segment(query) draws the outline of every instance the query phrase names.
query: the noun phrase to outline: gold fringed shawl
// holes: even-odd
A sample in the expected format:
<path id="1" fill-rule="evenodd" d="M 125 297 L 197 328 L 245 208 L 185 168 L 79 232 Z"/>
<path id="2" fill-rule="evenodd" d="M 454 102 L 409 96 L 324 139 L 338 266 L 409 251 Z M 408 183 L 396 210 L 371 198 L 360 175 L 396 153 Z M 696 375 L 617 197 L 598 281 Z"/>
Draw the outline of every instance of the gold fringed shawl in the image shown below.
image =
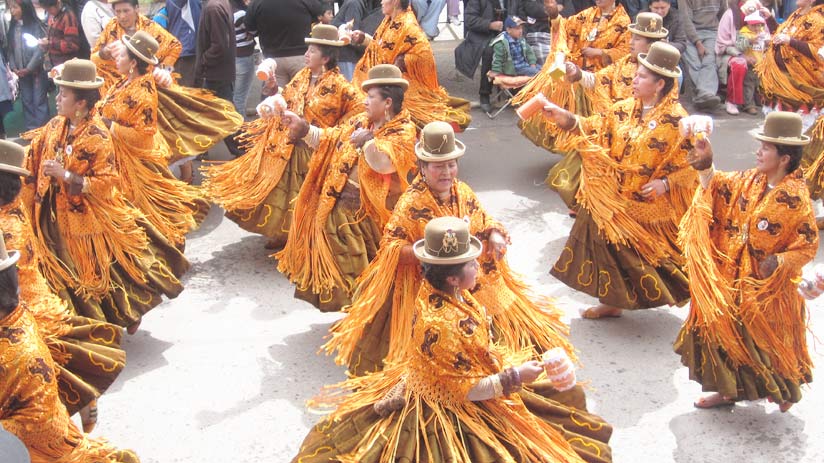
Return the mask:
<path id="1" fill-rule="evenodd" d="M 146 234 L 135 222 L 141 213 L 124 202 L 117 186 L 118 182 L 113 146 L 109 133 L 97 115 L 82 120 L 69 135 L 69 121 L 58 115 L 42 128 L 22 135 L 31 140 L 26 164 L 32 175 L 27 181 L 27 191 L 23 198 L 30 198 L 30 202 L 24 202 L 33 221 L 34 237 L 34 252 L 40 257 L 40 266 L 44 276 L 55 291 L 69 287 L 85 298 L 97 298 L 109 292 L 113 283 L 110 279 L 109 267 L 116 261 L 136 281 L 146 281 L 137 263 L 148 244 Z M 76 196 L 68 196 L 65 181 L 45 176 L 40 170 L 43 160 L 62 160 L 63 166 L 74 174 L 86 177 L 89 185 L 88 191 Z M 50 248 L 51 243 L 43 234 L 41 223 L 44 205 L 55 218 L 72 259 L 73 269 L 63 264 Z M 48 193 L 54 197 L 54 204 L 41 203 Z"/>
<path id="2" fill-rule="evenodd" d="M 342 462 L 352 463 L 362 461 L 365 455 L 380 455 L 379 461 L 394 461 L 399 442 L 413 441 L 422 461 L 439 461 L 433 452 L 435 446 L 451 461 L 458 463 L 471 463 L 462 428 L 477 437 L 500 461 L 513 463 L 517 461 L 578 463 L 583 461 L 558 430 L 530 413 L 518 395 L 473 402 L 466 400 L 467 393 L 484 377 L 500 372 L 505 367 L 518 365 L 529 357 L 523 353 L 513 353 L 492 343 L 489 337 L 490 326 L 484 309 L 467 291 L 463 292 L 463 303 L 424 282 L 415 301 L 415 310 L 410 348 L 403 360 L 378 373 L 351 379 L 328 390 L 329 394 L 317 402 L 338 407 L 326 420 L 332 422 L 382 399 L 402 381 L 406 384 L 404 407 L 386 418 L 378 419 L 360 433 L 362 437 L 353 453 L 335 457 Z M 409 416 L 416 420 L 416 437 L 401 435 L 401 426 L 390 425 L 405 421 Z M 425 409 L 433 411 L 426 419 L 420 411 Z M 437 437 L 427 431 L 437 429 Z M 518 455 L 512 455 L 512 449 L 517 449 Z M 342 395 L 347 391 L 356 391 L 349 395 Z M 438 438 L 437 443 L 429 439 Z"/>
<path id="3" fill-rule="evenodd" d="M 357 165 L 361 194 L 362 210 L 381 227 L 391 214 L 386 204 L 391 176 L 397 176 L 403 188 L 407 186 L 406 178 L 415 165 L 414 147 L 415 139 L 415 129 L 408 112 L 404 110 L 374 132 L 374 140 L 378 149 L 390 158 L 397 172 L 390 175 L 383 175 L 373 171 L 349 140 L 351 135 L 356 129 L 370 127 L 366 114 L 355 116 L 342 125 L 325 130 L 320 142 L 311 159 L 308 172 L 295 203 L 294 218 L 290 226 L 289 238 L 284 249 L 275 255 L 279 262 L 278 269 L 300 288 L 309 288 L 315 293 L 321 293 L 338 287 L 351 291 L 335 261 L 324 231 L 326 222 L 348 180 L 351 169 Z"/>
<path id="4" fill-rule="evenodd" d="M 784 378 L 797 382 L 812 370 L 812 363 L 806 348 L 806 326 L 804 302 L 796 290 L 802 267 L 814 257 L 818 246 L 818 233 L 806 186 L 799 170 L 788 175 L 768 192 L 766 176 L 754 169 L 744 172 L 716 173 L 707 190 L 700 187 L 693 204 L 681 223 L 680 239 L 686 256 L 692 301 L 685 328 L 697 330 L 710 342 L 723 348 L 735 366 L 748 366 L 757 370 L 767 365 Z M 758 348 L 769 355 L 769 359 L 753 360 L 741 337 L 740 326 L 748 331 Z M 772 255 L 780 260 L 774 275 L 761 280 L 756 273 L 760 262 Z"/>
<path id="5" fill-rule="evenodd" d="M 649 263 L 656 264 L 664 258 L 682 262 L 681 253 L 676 244 L 678 225 L 694 194 L 698 177 L 685 160 L 692 143 L 680 135 L 678 126 L 680 119 L 688 114 L 677 101 L 677 93 L 670 93 L 643 117 L 641 100 L 631 98 L 615 103 L 606 114 L 599 114 L 579 120 L 583 132 L 569 132 L 559 138 L 559 144 L 565 149 L 579 151 L 583 162 L 581 187 L 576 198 L 590 213 L 606 239 L 613 243 L 627 245 L 634 249 Z M 653 179 L 668 178 L 670 192 L 651 201 L 646 200 L 640 195 L 641 187 Z"/>
<path id="6" fill-rule="evenodd" d="M 602 113 L 608 111 L 613 104 L 621 100 L 633 97 L 632 88 L 632 82 L 635 76 L 638 66 L 638 62 L 629 54 L 595 73 L 595 84 L 594 88 L 586 90 L 590 98 L 593 108 L 593 113 Z"/>
<path id="7" fill-rule="evenodd" d="M 158 99 L 156 87 L 151 74 L 145 74 L 131 81 L 124 79 L 118 82 L 97 106 L 101 116 L 112 121 L 111 131 L 120 178 L 119 186 L 130 202 L 145 214 L 147 219 L 169 240 L 177 244 L 183 243 L 188 232 L 196 227 L 197 202 L 202 196 L 198 189 L 174 178 L 167 168 L 170 151 L 168 144 L 158 131 Z"/>
<path id="8" fill-rule="evenodd" d="M 240 138 L 246 151 L 244 155 L 229 162 L 204 169 L 205 178 L 203 186 L 209 197 L 229 212 L 249 210 L 258 207 L 279 182 L 291 156 L 294 146 L 288 139 L 288 130 L 279 117 L 257 119 L 244 125 Z M 311 71 L 306 67 L 282 90 L 290 110 L 302 116 L 311 124 L 321 128 L 328 128 L 336 125 L 354 111 L 363 108 L 357 93 L 336 68 L 323 73 L 316 84 L 310 88 Z"/>
<path id="9" fill-rule="evenodd" d="M 802 15 L 796 10 L 778 28 L 774 36 L 780 34 L 788 34 L 791 38 L 806 42 L 814 56 L 807 56 L 800 52 L 789 44 L 777 45 L 770 42 L 763 59 L 754 67 L 759 77 L 763 94 L 768 100 L 788 105 L 784 110 L 810 109 L 824 106 L 824 67 L 815 55 L 819 48 L 824 46 L 824 5 L 813 6 L 808 13 Z M 787 70 L 781 71 L 776 58 L 777 53 L 782 57 Z"/>
<path id="10" fill-rule="evenodd" d="M 603 49 L 613 62 L 630 53 L 630 47 L 629 43 L 630 35 L 628 28 L 631 21 L 622 5 L 617 4 L 611 15 L 604 15 L 596 5 L 566 19 L 567 48 L 569 52 L 567 59 L 583 70 L 594 72 L 606 66 L 600 59 L 588 59 L 583 56 L 582 50 L 587 47 Z"/>
<path id="11" fill-rule="evenodd" d="M 421 127 L 432 121 L 444 121 L 452 124 L 459 130 L 466 128 L 471 121 L 468 103 L 458 104 L 456 99 L 450 97 L 444 88 L 439 85 L 434 55 L 428 39 L 421 29 L 411 7 L 394 18 L 387 16 L 377 28 L 374 37 L 356 66 L 352 82 L 356 89 L 361 92 L 361 83 L 366 80 L 369 69 L 379 64 L 394 64 L 398 56 L 403 56 L 406 69 L 403 77 L 409 81 L 409 88 L 405 93 L 403 107 L 408 110 L 415 122 Z"/>
<path id="12" fill-rule="evenodd" d="M 49 463 L 53 462 L 70 463 L 139 463 L 137 457 L 131 452 L 118 450 L 101 441 L 89 438 L 77 429 L 59 398 L 55 366 L 48 349 L 39 336 L 37 325 L 29 311 L 21 306 L 0 321 L 0 364 L 3 368 L 3 373 L 0 377 L 0 425 L 7 431 L 17 436 L 28 449 L 32 463 Z"/>
<path id="13" fill-rule="evenodd" d="M 419 264 L 399 264 L 401 250 L 423 237 L 426 224 L 435 217 L 456 216 L 469 221 L 471 233 L 481 239 L 486 246 L 490 231 L 496 230 L 508 237 L 504 227 L 486 212 L 469 186 L 457 180 L 452 186 L 452 201 L 440 203 L 419 176 L 400 199 L 385 229 L 379 253 L 359 278 L 353 304 L 344 309 L 349 314 L 330 329 L 332 339 L 323 346 L 328 355 L 337 350 L 336 363 L 348 365 L 358 362 L 353 356 L 354 349 L 364 335 L 366 326 L 374 320 L 386 301 L 391 298 L 391 323 L 389 349 L 385 362 L 390 363 L 402 358 L 409 349 L 414 301 L 423 280 Z M 551 301 L 532 295 L 529 289 L 509 267 L 505 259 L 496 260 L 488 252 L 479 257 L 480 269 L 477 286 L 473 291 L 474 296 L 489 310 L 499 342 L 515 350 L 530 349 L 537 350 L 563 346 L 574 359 L 576 354 L 567 339 L 568 330 Z"/>
<path id="14" fill-rule="evenodd" d="M 91 51 L 91 59 L 97 67 L 98 75 L 104 78 L 104 85 L 101 89 L 101 93 L 105 95 L 109 88 L 117 83 L 123 76 L 117 70 L 114 59 L 104 61 L 99 55 L 99 51 L 110 43 L 121 40 L 126 33 L 124 29 L 120 26 L 116 18 L 112 18 L 105 26 L 98 39 Z M 136 30 L 146 31 L 158 42 L 159 48 L 155 55 L 159 61 L 157 65 L 172 68 L 182 51 L 182 45 L 174 36 L 149 18 L 143 15 L 138 15 Z"/>

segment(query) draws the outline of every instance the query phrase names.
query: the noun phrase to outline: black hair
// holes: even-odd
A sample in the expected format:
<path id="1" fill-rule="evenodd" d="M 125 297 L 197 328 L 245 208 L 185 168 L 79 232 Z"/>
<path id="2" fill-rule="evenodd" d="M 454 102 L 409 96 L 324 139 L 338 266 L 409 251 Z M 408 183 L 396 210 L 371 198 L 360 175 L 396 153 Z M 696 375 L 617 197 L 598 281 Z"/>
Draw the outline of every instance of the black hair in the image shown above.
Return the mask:
<path id="1" fill-rule="evenodd" d="M 16 265 L 10 267 L 0 271 L 0 310 L 6 312 L 10 312 L 19 306 L 19 288 L 18 271 Z"/>
<path id="2" fill-rule="evenodd" d="M 18 195 L 22 187 L 22 183 L 20 175 L 8 172 L 0 172 L 0 206 L 5 206 L 11 203 Z"/>
<path id="3" fill-rule="evenodd" d="M 671 92 L 675 85 L 675 78 L 661 75 L 652 70 L 650 70 L 654 78 L 656 83 L 660 80 L 664 79 L 664 87 L 662 88 L 661 97 L 665 97 L 667 95 Z"/>
<path id="4" fill-rule="evenodd" d="M 128 55 L 130 59 L 134 59 L 136 62 L 136 70 L 140 75 L 144 75 L 148 72 L 148 68 L 150 64 L 139 57 L 133 52 L 127 48 Z"/>
<path id="5" fill-rule="evenodd" d="M 332 11 L 334 14 L 334 6 L 332 2 L 328 1 L 324 1 L 323 3 L 322 1 L 322 6 L 321 10 L 323 14 L 327 11 Z"/>
<path id="6" fill-rule="evenodd" d="M 329 59 L 325 66 L 326 70 L 333 69 L 338 66 L 339 49 L 337 47 L 325 45 L 316 45 L 321 52 L 321 56 Z"/>
<path id="7" fill-rule="evenodd" d="M 135 8 L 139 8 L 139 0 L 119 0 L 113 3 L 112 4 L 112 8 L 118 3 L 128 3 Z"/>
<path id="8" fill-rule="evenodd" d="M 410 0 L 399 0 L 399 3 L 402 10 L 406 10 L 409 6 L 410 2 Z"/>
<path id="9" fill-rule="evenodd" d="M 230 0 L 230 5 L 235 9 L 239 11 L 247 11 L 248 7 L 244 0 Z"/>
<path id="10" fill-rule="evenodd" d="M 45 27 L 44 25 L 37 15 L 36 11 L 33 5 L 32 0 L 12 0 L 20 5 L 22 16 L 22 23 L 27 26 L 33 25 L 37 25 L 41 27 Z M 10 28 L 16 27 L 16 21 L 13 21 Z"/>
<path id="11" fill-rule="evenodd" d="M 447 293 L 451 293 L 455 289 L 446 282 L 447 278 L 452 276 L 456 277 L 463 278 L 465 263 L 443 265 L 426 263 L 422 263 L 422 272 L 425 279 L 437 290 Z"/>
<path id="12" fill-rule="evenodd" d="M 59 0 L 39 0 L 39 5 L 43 8 L 47 8 L 51 7 L 56 6 Z"/>
<path id="13" fill-rule="evenodd" d="M 378 85 L 373 88 L 377 88 L 379 93 L 384 100 L 388 98 L 392 98 L 392 111 L 396 116 L 402 109 L 405 91 L 402 87 L 394 85 Z"/>
<path id="14" fill-rule="evenodd" d="M 799 168 L 802 158 L 803 148 L 802 146 L 788 145 L 775 143 L 778 156 L 782 156 L 786 155 L 790 157 L 789 163 L 787 169 L 787 174 L 794 172 L 795 170 Z"/>
<path id="15" fill-rule="evenodd" d="M 100 90 L 98 89 L 83 89 L 67 87 L 63 87 L 64 90 L 68 90 L 72 92 L 74 96 L 76 101 L 82 100 L 87 102 L 86 106 L 87 110 L 91 111 L 94 107 L 97 102 L 101 99 Z"/>

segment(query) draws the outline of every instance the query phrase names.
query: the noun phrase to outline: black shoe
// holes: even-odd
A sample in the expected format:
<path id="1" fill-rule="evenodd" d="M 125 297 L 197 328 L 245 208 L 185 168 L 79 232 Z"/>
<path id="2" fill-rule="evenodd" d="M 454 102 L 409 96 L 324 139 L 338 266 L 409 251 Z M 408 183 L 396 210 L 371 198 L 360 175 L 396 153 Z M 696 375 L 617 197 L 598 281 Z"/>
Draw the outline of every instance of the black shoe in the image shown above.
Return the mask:
<path id="1" fill-rule="evenodd" d="M 700 101 L 696 101 L 694 104 L 697 109 L 702 110 L 714 110 L 720 105 L 721 101 L 717 95 L 714 95 Z"/>
<path id="2" fill-rule="evenodd" d="M 490 103 L 490 99 L 489 95 L 480 95 L 480 107 L 484 112 L 489 113 L 493 110 Z"/>

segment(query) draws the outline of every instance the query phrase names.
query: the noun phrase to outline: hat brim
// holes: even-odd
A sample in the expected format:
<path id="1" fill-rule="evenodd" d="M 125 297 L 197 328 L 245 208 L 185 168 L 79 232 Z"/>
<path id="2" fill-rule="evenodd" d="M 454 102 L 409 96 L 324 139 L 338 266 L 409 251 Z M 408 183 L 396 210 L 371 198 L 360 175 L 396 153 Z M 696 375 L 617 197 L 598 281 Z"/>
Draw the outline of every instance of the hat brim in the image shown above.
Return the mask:
<path id="1" fill-rule="evenodd" d="M 5 172 L 27 177 L 31 175 L 30 171 L 26 169 L 19 167 L 13 166 L 6 164 L 0 164 L 0 172 Z"/>
<path id="2" fill-rule="evenodd" d="M 366 91 L 369 88 L 374 86 L 383 85 L 399 86 L 404 90 L 408 89 L 409 84 L 407 80 L 402 78 L 377 78 L 375 79 L 369 79 L 363 82 L 361 86 L 362 90 Z"/>
<path id="3" fill-rule="evenodd" d="M 332 40 L 312 38 L 305 38 L 305 43 L 307 44 L 322 45 L 336 47 L 342 47 L 347 45 L 347 43 L 341 40 L 334 41 Z"/>
<path id="4" fill-rule="evenodd" d="M 649 38 L 662 39 L 667 37 L 669 33 L 667 29 L 662 27 L 659 33 L 655 33 L 641 30 L 637 28 L 637 23 L 633 23 L 628 26 L 628 30 L 632 33 L 641 36 Z"/>
<path id="5" fill-rule="evenodd" d="M 466 148 L 464 143 L 456 139 L 455 141 L 455 149 L 450 153 L 444 155 L 442 154 L 434 154 L 426 151 L 423 146 L 421 141 L 418 141 L 415 146 L 415 155 L 419 160 L 427 162 L 444 162 L 462 157 L 465 153 Z"/>
<path id="6" fill-rule="evenodd" d="M 94 82 L 87 82 L 67 81 L 57 78 L 52 79 L 56 85 L 65 87 L 81 89 L 96 89 L 101 87 L 104 83 L 104 79 L 100 76 L 96 76 Z"/>
<path id="7" fill-rule="evenodd" d="M 440 265 L 450 265 L 459 264 L 471 261 L 479 257 L 483 250 L 483 246 L 481 242 L 477 237 L 470 235 L 470 241 L 468 250 L 463 254 L 457 256 L 447 257 L 441 257 L 429 254 L 426 250 L 425 243 L 425 239 L 418 240 L 413 246 L 413 252 L 418 260 L 425 263 Z"/>
<path id="8" fill-rule="evenodd" d="M 3 271 L 11 267 L 17 263 L 20 257 L 20 252 L 15 250 L 11 250 L 13 251 L 9 251 L 9 257 L 0 263 L 0 271 Z"/>
<path id="9" fill-rule="evenodd" d="M 651 71 L 663 76 L 674 78 L 677 78 L 681 76 L 681 72 L 680 68 L 676 68 L 674 71 L 656 65 L 649 62 L 646 58 L 648 54 L 644 53 L 638 55 L 638 61 Z"/>
<path id="10" fill-rule="evenodd" d="M 127 48 L 130 51 L 135 54 L 138 58 L 147 63 L 153 65 L 157 65 L 159 61 L 157 57 L 153 56 L 152 57 L 148 57 L 144 55 L 130 44 L 131 36 L 124 35 L 121 40 Z"/>
<path id="11" fill-rule="evenodd" d="M 801 135 L 800 138 L 794 137 L 770 137 L 761 132 L 756 129 L 752 129 L 748 133 L 758 140 L 776 144 L 795 146 L 803 146 L 809 144 L 811 140 L 809 136 Z"/>

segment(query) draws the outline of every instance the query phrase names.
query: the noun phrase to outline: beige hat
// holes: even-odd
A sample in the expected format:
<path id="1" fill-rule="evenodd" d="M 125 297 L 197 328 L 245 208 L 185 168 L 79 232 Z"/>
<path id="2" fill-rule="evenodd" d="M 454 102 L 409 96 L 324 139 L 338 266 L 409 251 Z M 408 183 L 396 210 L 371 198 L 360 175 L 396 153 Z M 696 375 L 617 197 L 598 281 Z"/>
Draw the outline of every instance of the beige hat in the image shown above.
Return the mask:
<path id="1" fill-rule="evenodd" d="M 335 26 L 323 24 L 318 24 L 313 27 L 309 38 L 305 38 L 305 43 L 309 44 L 322 45 L 337 47 L 341 47 L 347 45 L 346 42 L 339 39 L 338 29 Z"/>
<path id="2" fill-rule="evenodd" d="M 0 140 L 0 171 L 14 174 L 22 176 L 29 176 L 30 172 L 23 167 L 25 159 L 25 151 L 23 147 L 13 142 L 5 140 Z"/>
<path id="3" fill-rule="evenodd" d="M 154 65 L 158 64 L 158 58 L 155 56 L 159 48 L 158 42 L 148 33 L 141 30 L 131 36 L 125 35 L 121 39 L 125 46 L 140 59 L 145 62 Z"/>
<path id="4" fill-rule="evenodd" d="M 681 75 L 681 71 L 678 65 L 680 58 L 680 52 L 672 45 L 668 43 L 659 41 L 652 44 L 649 49 L 648 53 L 638 55 L 638 61 L 647 68 L 655 73 L 666 77 L 677 78 Z"/>
<path id="5" fill-rule="evenodd" d="M 369 87 L 377 85 L 392 85 L 399 86 L 405 90 L 408 88 L 408 81 L 402 77 L 402 73 L 398 67 L 390 64 L 382 64 L 372 67 L 368 72 L 367 80 L 362 83 L 361 87 L 365 92 Z"/>
<path id="6" fill-rule="evenodd" d="M 803 129 L 801 116 L 795 112 L 777 111 L 768 114 L 762 130 L 751 130 L 749 133 L 755 138 L 759 140 L 777 144 L 796 146 L 802 146 L 810 143 L 810 137 L 802 134 Z"/>
<path id="7" fill-rule="evenodd" d="M 632 33 L 645 37 L 657 39 L 667 38 L 668 34 L 668 30 L 663 27 L 663 19 L 657 13 L 649 12 L 642 12 L 637 15 L 635 23 L 629 25 L 628 28 Z"/>
<path id="8" fill-rule="evenodd" d="M 420 140 L 415 147 L 415 153 L 419 160 L 430 162 L 443 162 L 459 158 L 465 154 L 465 145 L 460 141 L 455 139 L 454 129 L 451 124 L 440 121 L 434 121 L 426 125 L 421 132 Z"/>
<path id="9" fill-rule="evenodd" d="M 6 250 L 4 234 L 0 229 L 0 271 L 3 271 L 11 267 L 16 264 L 20 257 L 20 253 L 17 251 L 11 251 L 11 254 Z"/>
<path id="10" fill-rule="evenodd" d="M 479 239 L 471 235 L 469 231 L 469 224 L 460 218 L 454 217 L 439 217 L 431 220 L 426 226 L 424 232 L 425 237 L 413 244 L 413 250 L 417 258 L 424 263 L 443 265 L 459 264 L 471 261 L 480 256 L 483 247 Z"/>
<path id="11" fill-rule="evenodd" d="M 104 84 L 104 79 L 97 75 L 97 70 L 95 64 L 89 60 L 73 58 L 65 62 L 59 75 L 54 78 L 55 85 L 79 89 L 95 89 L 100 87 Z"/>

